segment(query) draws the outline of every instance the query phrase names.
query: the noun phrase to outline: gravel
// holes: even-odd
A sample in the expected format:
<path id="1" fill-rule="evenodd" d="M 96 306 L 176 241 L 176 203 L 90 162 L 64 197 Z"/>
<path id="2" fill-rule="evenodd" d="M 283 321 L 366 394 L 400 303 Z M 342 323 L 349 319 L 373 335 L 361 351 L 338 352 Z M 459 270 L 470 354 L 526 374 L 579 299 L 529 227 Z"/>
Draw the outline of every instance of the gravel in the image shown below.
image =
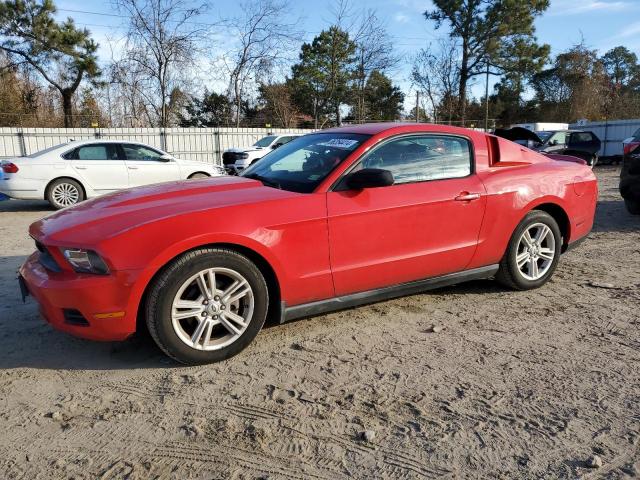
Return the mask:
<path id="1" fill-rule="evenodd" d="M 640 469 L 640 217 L 629 216 L 617 191 L 617 167 L 596 168 L 601 191 L 595 227 L 587 242 L 564 256 L 552 282 L 533 292 L 511 292 L 490 281 L 479 281 L 264 329 L 245 352 L 221 364 L 184 368 L 165 358 L 147 338 L 135 338 L 119 344 L 93 343 L 54 331 L 40 319 L 34 301 L 21 302 L 14 272 L 34 247 L 27 233 L 28 224 L 50 212 L 44 202 L 0 201 L 0 432 L 0 472 L 7 479 L 60 478 L 315 478 L 549 478 L 572 479 L 589 475 L 584 452 L 596 452 L 607 461 L 596 472 L 604 478 L 621 478 Z M 424 335 L 431 326 L 446 326 L 446 334 Z M 361 439 L 367 430 L 377 433 L 374 444 Z M 49 412 L 60 412 L 60 422 L 45 417 Z"/>

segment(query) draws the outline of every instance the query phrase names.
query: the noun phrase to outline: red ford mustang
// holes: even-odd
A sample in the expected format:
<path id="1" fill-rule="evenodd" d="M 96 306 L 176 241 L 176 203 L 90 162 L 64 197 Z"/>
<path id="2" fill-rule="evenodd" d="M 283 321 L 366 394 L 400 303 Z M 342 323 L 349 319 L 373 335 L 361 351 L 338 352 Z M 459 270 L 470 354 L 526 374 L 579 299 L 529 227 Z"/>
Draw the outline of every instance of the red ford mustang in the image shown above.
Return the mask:
<path id="1" fill-rule="evenodd" d="M 552 159 L 492 135 L 455 127 L 418 124 L 379 124 L 338 128 L 302 136 L 268 154 L 239 177 L 225 177 L 156 185 L 123 191 L 59 211 L 31 225 L 30 232 L 38 249 L 19 270 L 23 295 L 31 294 L 39 302 L 43 316 L 56 328 L 84 338 L 100 340 L 123 340 L 145 324 L 160 348 L 175 360 L 191 364 L 218 361 L 238 353 L 253 340 L 268 316 L 284 321 L 471 280 L 494 277 L 509 288 L 524 290 L 539 287 L 550 279 L 563 252 L 587 235 L 592 227 L 598 185 L 590 167 Z"/>

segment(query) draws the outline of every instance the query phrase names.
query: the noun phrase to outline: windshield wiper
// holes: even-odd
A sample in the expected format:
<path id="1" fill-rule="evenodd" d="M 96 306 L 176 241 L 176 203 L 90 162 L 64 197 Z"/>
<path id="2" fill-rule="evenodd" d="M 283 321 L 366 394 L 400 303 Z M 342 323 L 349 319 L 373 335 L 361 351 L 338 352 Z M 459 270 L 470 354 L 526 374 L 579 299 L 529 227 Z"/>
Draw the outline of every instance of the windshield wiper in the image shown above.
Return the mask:
<path id="1" fill-rule="evenodd" d="M 263 183 L 263 185 L 279 189 L 283 189 L 279 183 L 273 181 L 254 173 L 251 174 L 245 175 L 245 178 L 248 178 L 257 180 Z"/>

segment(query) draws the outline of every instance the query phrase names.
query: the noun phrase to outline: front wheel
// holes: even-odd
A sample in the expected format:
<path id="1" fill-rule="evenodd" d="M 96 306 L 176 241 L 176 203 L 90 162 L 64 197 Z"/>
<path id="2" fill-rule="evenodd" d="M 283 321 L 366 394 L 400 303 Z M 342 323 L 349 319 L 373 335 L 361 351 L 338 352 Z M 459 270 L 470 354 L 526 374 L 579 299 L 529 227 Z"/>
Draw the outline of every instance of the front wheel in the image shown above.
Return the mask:
<path id="1" fill-rule="evenodd" d="M 170 264 L 153 282 L 147 297 L 145 315 L 149 332 L 157 344 L 167 355 L 184 364 L 203 364 L 224 360 L 240 352 L 254 339 L 265 321 L 269 302 L 267 285 L 259 269 L 247 258 L 232 250 L 220 248 L 206 248 L 185 253 Z"/>
<path id="2" fill-rule="evenodd" d="M 527 290 L 540 287 L 550 279 L 558 265 L 562 242 L 562 237 L 557 223 L 548 213 L 541 211 L 533 211 L 528 213 L 515 230 L 511 238 L 506 252 L 501 262 L 496 279 L 505 286 L 519 290 Z"/>
<path id="3" fill-rule="evenodd" d="M 80 184 L 75 180 L 67 178 L 63 178 L 53 181 L 47 190 L 46 198 L 53 208 L 60 209 L 74 205 L 84 200 L 85 198 L 84 192 Z"/>

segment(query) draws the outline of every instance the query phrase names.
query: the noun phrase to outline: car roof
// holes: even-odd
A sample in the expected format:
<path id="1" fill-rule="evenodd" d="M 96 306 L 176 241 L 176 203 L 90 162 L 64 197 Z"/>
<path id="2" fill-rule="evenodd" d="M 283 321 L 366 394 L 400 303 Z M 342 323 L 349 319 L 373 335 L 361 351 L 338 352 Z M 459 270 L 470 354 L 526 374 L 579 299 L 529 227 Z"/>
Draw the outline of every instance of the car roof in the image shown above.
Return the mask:
<path id="1" fill-rule="evenodd" d="M 418 132 L 455 133 L 465 135 L 469 135 L 469 129 L 455 126 L 438 124 L 409 122 L 381 122 L 379 123 L 374 123 L 350 125 L 332 128 L 316 132 L 314 133 L 350 133 L 371 135 L 375 135 L 383 132 L 395 130 L 401 130 L 405 132 L 409 132 L 413 131 Z"/>
<path id="2" fill-rule="evenodd" d="M 70 147 L 94 143 L 132 143 L 146 145 L 144 142 L 125 140 L 121 140 L 103 139 L 96 138 L 92 139 L 71 140 L 64 146 Z"/>
<path id="3" fill-rule="evenodd" d="M 564 129 L 560 129 L 558 130 L 554 130 L 538 131 L 541 132 L 545 132 L 554 133 L 558 132 L 577 133 L 592 133 L 591 131 L 587 130 L 574 130 Z"/>

